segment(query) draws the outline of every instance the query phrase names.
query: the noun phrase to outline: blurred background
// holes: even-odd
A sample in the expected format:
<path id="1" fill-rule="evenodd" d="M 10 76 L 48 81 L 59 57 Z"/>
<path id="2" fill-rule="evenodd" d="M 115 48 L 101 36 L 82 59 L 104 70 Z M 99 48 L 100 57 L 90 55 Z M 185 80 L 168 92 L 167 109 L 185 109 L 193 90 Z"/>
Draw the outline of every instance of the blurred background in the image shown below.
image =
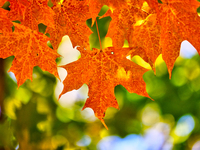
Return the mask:
<path id="1" fill-rule="evenodd" d="M 133 93 L 129 93 L 123 86 L 119 85 L 115 87 L 115 93 L 120 109 L 109 108 L 106 113 L 105 121 L 109 129 L 108 131 L 94 115 L 93 111 L 89 108 L 81 111 L 84 104 L 87 98 L 88 90 L 86 83 L 78 90 L 71 91 L 63 95 L 59 101 L 57 99 L 62 90 L 63 86 L 62 82 L 67 75 L 67 71 L 60 67 L 58 69 L 61 80 L 61 82 L 52 75 L 47 72 L 43 72 L 39 67 L 35 67 L 33 71 L 33 81 L 27 80 L 23 85 L 18 88 L 14 74 L 8 71 L 14 57 L 10 57 L 4 60 L 0 59 L 0 142 L 0 150 L 92 150 L 173 150 L 200 150 L 200 58 L 196 51 L 187 41 L 182 41 L 180 57 L 177 60 L 170 80 L 165 63 L 160 55 L 156 62 L 156 77 L 152 70 L 145 73 L 143 77 L 147 86 L 147 91 L 153 100 L 143 97 Z M 58 65 L 63 65 L 76 60 L 81 57 L 79 51 L 72 47 L 70 40 L 68 36 L 64 36 L 57 52 L 63 56 L 57 60 Z M 111 39 L 105 37 L 111 18 L 107 17 L 101 19 L 97 18 L 100 33 L 104 47 L 113 45 Z M 94 32 L 90 37 L 91 50 L 93 47 L 99 48 L 99 43 L 96 29 L 96 25 L 90 28 Z M 139 56 L 134 56 L 131 60 L 149 69 L 149 65 L 142 60 Z M 40 25 L 41 32 L 44 32 L 46 26 Z M 86 24 L 91 25 L 91 20 L 88 20 Z"/>

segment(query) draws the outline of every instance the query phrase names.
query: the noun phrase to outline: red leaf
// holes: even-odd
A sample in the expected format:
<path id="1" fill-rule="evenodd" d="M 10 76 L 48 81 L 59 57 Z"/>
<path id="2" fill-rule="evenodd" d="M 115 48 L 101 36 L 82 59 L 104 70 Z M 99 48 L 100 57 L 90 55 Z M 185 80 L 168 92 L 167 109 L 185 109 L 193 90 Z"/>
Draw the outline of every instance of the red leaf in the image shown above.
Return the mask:
<path id="1" fill-rule="evenodd" d="M 114 94 L 114 90 L 115 86 L 120 84 L 124 86 L 129 92 L 133 92 L 144 96 L 149 97 L 146 91 L 146 86 L 143 80 L 142 76 L 147 70 L 137 65 L 130 60 L 126 59 L 126 55 L 130 49 L 126 48 L 116 49 L 111 47 L 101 50 L 93 49 L 93 51 L 87 50 L 80 48 L 81 55 L 80 59 L 62 67 L 67 70 L 68 74 L 66 78 L 63 83 L 64 87 L 63 91 L 60 96 L 65 93 L 74 89 L 79 89 L 85 82 L 89 88 L 89 97 L 86 102 L 83 108 L 89 107 L 93 109 L 96 117 L 98 117 L 103 123 L 103 119 L 106 111 L 108 107 L 113 107 L 118 109 L 118 104 Z"/>
<path id="2" fill-rule="evenodd" d="M 9 71 L 12 71 L 15 75 L 17 79 L 18 85 L 19 86 L 23 84 L 26 80 L 27 79 L 32 79 L 32 75 L 33 67 L 38 66 L 43 70 L 48 71 L 54 75 L 54 76 L 58 77 L 57 70 L 57 66 L 55 60 L 58 56 L 57 52 L 47 46 L 47 41 L 51 40 L 46 36 L 41 33 L 34 31 L 30 29 L 25 26 L 15 23 L 13 23 L 15 27 L 15 31 L 0 36 L 0 56 L 1 58 L 5 58 L 14 55 L 15 57 L 13 64 L 10 69 Z"/>

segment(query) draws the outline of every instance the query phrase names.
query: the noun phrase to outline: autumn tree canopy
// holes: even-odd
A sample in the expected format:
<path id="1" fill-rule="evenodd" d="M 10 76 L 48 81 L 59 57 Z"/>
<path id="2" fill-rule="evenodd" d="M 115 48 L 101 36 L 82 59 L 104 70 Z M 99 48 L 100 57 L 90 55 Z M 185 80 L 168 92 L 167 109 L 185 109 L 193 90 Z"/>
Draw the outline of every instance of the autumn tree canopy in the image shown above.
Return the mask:
<path id="1" fill-rule="evenodd" d="M 32 80 L 32 71 L 35 66 L 39 66 L 43 71 L 47 71 L 58 78 L 56 59 L 61 56 L 56 52 L 63 36 L 68 35 L 74 47 L 77 45 L 82 57 L 77 61 L 61 66 L 67 70 L 68 74 L 64 82 L 64 89 L 60 96 L 69 91 L 80 88 L 85 82 L 89 88 L 89 96 L 83 108 L 89 107 L 93 109 L 95 114 L 102 122 L 105 125 L 103 118 L 108 107 L 119 108 L 114 93 L 114 87 L 120 84 L 124 86 L 129 92 L 133 92 L 143 96 L 150 97 L 146 91 L 146 86 L 143 80 L 143 74 L 148 70 L 136 64 L 126 57 L 138 55 L 151 65 L 152 68 L 155 72 L 155 62 L 158 56 L 161 54 L 168 68 L 170 77 L 176 59 L 179 55 L 180 47 L 182 41 L 187 40 L 200 52 L 200 26 L 198 25 L 200 21 L 197 10 L 200 4 L 197 0 L 186 0 L 182 1 L 178 0 L 120 0 L 116 1 L 108 0 L 65 0 L 61 1 L 55 0 L 7 0 L 0 0 L 0 33 L 0 58 L 6 58 L 10 56 L 15 56 L 14 60 L 10 69 L 16 76 L 18 86 L 20 86 L 28 79 Z M 112 47 L 103 48 L 102 43 L 102 38 L 99 32 L 97 19 L 110 16 L 111 20 L 106 36 L 112 39 Z M 98 35 L 100 48 L 96 48 L 90 49 L 89 36 L 94 32 L 90 29 L 94 26 Z M 106 4 L 110 9 L 102 16 L 98 16 L 101 9 Z M 38 27 L 39 23 L 45 25 L 46 29 L 44 33 L 40 32 Z M 9 3 L 9 11 L 2 7 L 5 3 Z M 125 40 L 128 41 L 129 48 L 123 48 Z M 85 22 L 90 19 L 92 20 L 90 26 Z M 49 40 L 52 47 L 46 45 Z"/>

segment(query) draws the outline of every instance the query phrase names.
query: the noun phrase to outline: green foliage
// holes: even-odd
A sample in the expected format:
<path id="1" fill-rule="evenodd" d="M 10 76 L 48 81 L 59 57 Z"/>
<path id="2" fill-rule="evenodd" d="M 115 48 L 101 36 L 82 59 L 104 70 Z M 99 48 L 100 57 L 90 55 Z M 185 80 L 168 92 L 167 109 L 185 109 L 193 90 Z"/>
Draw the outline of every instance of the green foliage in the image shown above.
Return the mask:
<path id="1" fill-rule="evenodd" d="M 185 59 L 179 58 L 176 62 L 175 67 L 173 71 L 171 81 L 169 77 L 165 63 L 161 61 L 159 65 L 156 66 L 157 76 L 154 75 L 153 71 L 147 72 L 144 76 L 145 81 L 147 84 L 147 89 L 150 95 L 155 101 L 152 101 L 146 98 L 133 93 L 128 93 L 126 89 L 120 85 L 115 88 L 115 92 L 121 111 L 117 111 L 109 107 L 105 120 L 109 128 L 108 132 L 99 121 L 91 120 L 87 118 L 83 115 L 84 111 L 80 112 L 85 101 L 76 101 L 71 107 L 64 107 L 57 102 L 53 92 L 58 81 L 53 76 L 46 72 L 42 72 L 38 67 L 35 68 L 33 74 L 33 81 L 27 80 L 25 84 L 18 89 L 16 84 L 10 76 L 6 73 L 6 94 L 4 103 L 5 109 L 4 116 L 5 120 L 0 123 L 0 132 L 2 136 L 0 138 L 0 148 L 9 147 L 7 148 L 13 149 L 19 145 L 23 148 L 36 149 L 65 149 L 70 148 L 74 149 L 78 147 L 82 149 L 97 149 L 97 144 L 102 138 L 113 135 L 117 135 L 123 138 L 130 134 L 145 134 L 146 131 L 160 122 L 166 123 L 171 127 L 170 134 L 175 141 L 173 149 L 180 150 L 189 148 L 196 141 L 192 141 L 196 136 L 200 134 L 199 126 L 200 118 L 200 113 L 199 109 L 200 105 L 200 90 L 199 86 L 200 82 L 200 60 L 199 56 L 196 56 L 191 59 Z M 177 127 L 177 122 L 183 115 L 189 115 L 193 117 L 195 121 L 194 129 L 186 136 L 182 137 L 175 134 L 175 130 Z M 6 61 L 6 69 L 8 68 L 12 58 L 8 58 Z M 66 101 L 70 101 L 70 99 L 66 99 Z M 108 119 L 112 117 L 114 119 Z"/>

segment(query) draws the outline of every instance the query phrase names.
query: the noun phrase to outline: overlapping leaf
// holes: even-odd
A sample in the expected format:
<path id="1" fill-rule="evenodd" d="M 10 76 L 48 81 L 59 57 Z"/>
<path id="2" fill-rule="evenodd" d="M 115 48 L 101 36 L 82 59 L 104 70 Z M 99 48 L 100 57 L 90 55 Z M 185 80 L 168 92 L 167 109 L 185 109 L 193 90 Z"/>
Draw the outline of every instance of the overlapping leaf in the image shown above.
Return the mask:
<path id="1" fill-rule="evenodd" d="M 0 7 L 4 6 L 3 5 L 7 0 L 0 0 Z"/>
<path id="2" fill-rule="evenodd" d="M 89 6 L 89 10 L 91 14 L 91 16 L 93 23 L 91 24 L 93 24 L 101 9 L 104 5 L 107 5 L 109 7 L 111 7 L 109 8 L 113 10 L 116 9 L 122 9 L 127 6 L 127 0 L 120 0 L 116 1 L 110 0 L 86 0 L 86 2 Z"/>
<path id="3" fill-rule="evenodd" d="M 128 40 L 129 46 L 133 48 L 129 53 L 131 56 L 138 55 L 151 65 L 154 70 L 154 63 L 158 55 L 161 54 L 161 51 L 159 43 L 160 37 L 160 25 L 158 25 L 156 15 L 155 13 L 157 9 L 156 10 L 157 6 L 158 3 L 154 1 L 146 1 L 148 2 L 140 1 L 132 1 L 129 3 L 129 7 L 125 8 L 122 10 L 114 11 L 112 15 L 112 20 L 111 25 L 107 36 L 108 36 L 112 37 L 113 43 L 114 46 L 118 47 L 122 47 L 126 38 L 127 42 Z M 112 29 L 114 28 L 115 30 Z"/>
<path id="4" fill-rule="evenodd" d="M 8 15 L 13 21 L 16 20 L 20 21 L 21 23 L 22 24 L 28 27 L 33 30 L 38 30 L 38 24 L 42 23 L 48 26 L 53 27 L 54 27 L 54 22 L 53 17 L 54 13 L 51 8 L 47 5 L 48 1 L 49 0 L 34 0 L 30 1 L 26 0 L 9 0 L 10 4 L 10 9 L 11 9 Z"/>
<path id="5" fill-rule="evenodd" d="M 139 20 L 145 19 L 148 15 L 148 14 L 137 7 L 139 5 L 136 3 L 130 3 L 128 6 L 122 9 L 118 9 L 114 10 L 112 16 L 111 14 L 112 21 L 111 21 L 107 36 L 112 38 L 114 48 L 115 47 L 121 48 L 124 44 L 125 38 L 130 44 L 131 36 L 133 30 L 132 26 Z"/>
<path id="6" fill-rule="evenodd" d="M 8 17 L 7 18 L 8 11 L 4 9 L 0 8 L 0 22 L 4 22 L 0 24 L 0 35 L 4 33 L 11 32 L 12 32 L 12 28 L 11 27 L 13 26 L 12 23 Z"/>
<path id="7" fill-rule="evenodd" d="M 198 26 L 200 19 L 197 13 L 197 9 L 200 5 L 199 1 L 191 0 L 182 1 L 176 0 L 163 0 L 162 4 L 155 0 L 151 1 L 147 0 L 148 6 L 143 5 L 140 10 L 135 4 L 130 3 L 129 7 L 122 9 L 114 11 L 112 15 L 112 19 L 109 31 L 107 36 L 111 37 L 113 41 L 113 45 L 116 47 L 122 47 L 125 39 L 129 41 L 129 46 L 130 46 L 136 49 L 132 51 L 134 55 L 140 55 L 144 60 L 148 62 L 152 65 L 155 61 L 158 55 L 161 54 L 167 65 L 170 76 L 176 59 L 179 55 L 180 47 L 182 41 L 187 40 L 198 50 L 199 44 L 199 26 Z M 139 21 L 141 24 L 137 25 Z"/>
<path id="8" fill-rule="evenodd" d="M 153 67 L 153 65 L 155 62 L 157 58 L 161 53 L 161 49 L 159 44 L 160 38 L 160 25 L 158 25 L 157 21 L 156 16 L 155 14 L 151 14 L 139 25 L 135 24 L 133 28 L 134 32 L 132 34 L 132 38 L 130 42 L 130 46 L 135 48 L 132 51 L 132 55 L 138 55 L 140 56 Z M 145 39 L 144 37 L 145 34 Z"/>
<path id="9" fill-rule="evenodd" d="M 55 13 L 54 20 L 55 24 L 54 28 L 49 27 L 48 26 L 47 31 L 50 35 L 52 39 L 51 42 L 53 46 L 54 49 L 57 49 L 59 44 L 61 40 L 64 35 L 68 35 L 70 38 L 74 47 L 76 46 L 89 47 L 89 36 L 91 32 L 87 26 L 86 24 L 86 20 L 90 18 L 89 13 L 89 6 L 85 5 L 84 1 L 70 1 L 64 0 L 62 4 L 58 3 L 55 4 L 52 8 Z"/>
<path id="10" fill-rule="evenodd" d="M 187 0 L 183 1 L 175 0 L 162 0 L 163 4 L 159 4 L 159 9 L 157 13 L 158 19 L 160 23 L 161 27 L 160 47 L 162 48 L 163 59 L 164 59 L 167 65 L 170 75 L 174 65 L 175 60 L 176 60 L 179 55 L 180 47 L 181 43 L 183 40 L 187 40 L 196 48 L 199 53 L 200 51 L 200 38 L 199 40 L 200 32 L 200 27 L 199 25 L 200 19 L 197 13 L 197 9 L 200 5 L 199 1 L 193 0 Z"/>

